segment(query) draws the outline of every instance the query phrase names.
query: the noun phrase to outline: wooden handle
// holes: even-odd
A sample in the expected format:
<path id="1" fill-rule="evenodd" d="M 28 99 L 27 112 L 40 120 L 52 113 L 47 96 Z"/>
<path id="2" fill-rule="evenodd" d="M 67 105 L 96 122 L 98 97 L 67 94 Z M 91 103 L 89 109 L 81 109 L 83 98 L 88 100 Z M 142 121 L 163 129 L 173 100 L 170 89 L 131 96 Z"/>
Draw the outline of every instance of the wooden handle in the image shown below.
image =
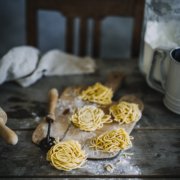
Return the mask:
<path id="1" fill-rule="evenodd" d="M 105 85 L 111 88 L 113 92 L 116 92 L 118 88 L 119 87 L 120 87 L 125 76 L 122 72 L 113 72 L 109 74 Z"/>
<path id="2" fill-rule="evenodd" d="M 7 143 L 10 144 L 14 145 L 17 144 L 18 140 L 18 137 L 15 132 L 6 126 L 3 119 L 1 117 L 0 120 L 0 136 L 2 136 Z"/>
<path id="3" fill-rule="evenodd" d="M 54 88 L 50 90 L 49 93 L 49 107 L 48 111 L 49 115 L 48 116 L 53 120 L 55 120 L 55 112 L 56 106 L 58 99 L 59 94 L 58 96 L 58 90 Z"/>

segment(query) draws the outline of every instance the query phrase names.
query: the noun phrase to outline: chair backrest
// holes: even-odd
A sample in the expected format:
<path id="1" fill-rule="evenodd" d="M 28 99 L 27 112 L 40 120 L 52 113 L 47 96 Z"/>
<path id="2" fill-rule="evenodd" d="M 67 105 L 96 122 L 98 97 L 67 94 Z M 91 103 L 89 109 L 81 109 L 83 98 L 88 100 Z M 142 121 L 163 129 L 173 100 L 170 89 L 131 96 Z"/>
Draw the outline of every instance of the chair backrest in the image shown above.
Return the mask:
<path id="1" fill-rule="evenodd" d="M 66 23 L 66 47 L 65 52 L 73 53 L 73 44 L 74 39 L 73 35 L 74 31 L 74 19 L 78 17 L 80 20 L 79 47 L 79 55 L 82 56 L 86 55 L 87 41 L 87 23 L 90 18 L 94 21 L 93 25 L 92 36 L 92 57 L 99 57 L 100 51 L 101 29 L 101 23 L 104 18 L 108 16 L 116 16 L 131 17 L 134 19 L 132 36 L 131 51 L 131 57 L 135 57 L 139 55 L 141 36 L 142 25 L 144 12 L 144 0 L 27 0 L 26 5 L 26 24 L 27 44 L 31 45 L 36 46 L 38 45 L 37 26 L 37 11 L 41 9 L 46 10 L 52 10 L 59 11 L 67 18 Z"/>

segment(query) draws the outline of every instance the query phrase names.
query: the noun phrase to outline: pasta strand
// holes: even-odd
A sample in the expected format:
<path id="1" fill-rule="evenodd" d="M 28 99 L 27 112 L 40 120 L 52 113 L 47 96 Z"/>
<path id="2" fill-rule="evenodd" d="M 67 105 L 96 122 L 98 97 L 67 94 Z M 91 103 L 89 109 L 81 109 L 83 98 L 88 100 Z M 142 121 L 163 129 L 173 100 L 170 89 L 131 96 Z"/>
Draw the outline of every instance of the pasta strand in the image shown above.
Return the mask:
<path id="1" fill-rule="evenodd" d="M 140 119 L 142 114 L 137 104 L 133 103 L 125 102 L 126 101 L 121 101 L 121 102 L 115 105 L 112 105 L 110 108 L 110 115 L 111 113 L 114 118 L 114 121 L 116 121 L 120 123 L 121 124 L 126 123 L 124 124 L 128 124 L 132 122 L 137 121 Z"/>
<path id="2" fill-rule="evenodd" d="M 73 169 L 79 168 L 86 162 L 87 156 L 83 150 L 82 151 L 81 146 L 78 141 L 70 140 L 69 141 L 59 142 L 57 143 L 53 146 L 51 148 L 48 152 L 46 157 L 47 161 L 50 161 L 51 165 L 60 170 L 69 171 Z"/>
<path id="3" fill-rule="evenodd" d="M 110 115 L 105 115 L 105 113 L 101 109 L 96 107 L 96 106 L 91 105 L 87 105 L 83 107 L 76 110 L 74 114 L 72 115 L 71 120 L 75 126 L 81 129 L 81 130 L 88 131 L 96 131 L 94 130 L 102 128 L 104 123 L 110 123 L 112 122 L 111 117 Z"/>
<path id="4" fill-rule="evenodd" d="M 112 103 L 112 99 L 111 101 L 113 94 L 112 89 L 109 88 L 105 86 L 100 83 L 97 83 L 93 85 L 88 87 L 86 90 L 82 91 L 82 94 L 81 92 L 80 96 L 83 100 L 96 103 L 102 105 L 107 105 Z"/>
<path id="5" fill-rule="evenodd" d="M 91 139 L 90 144 L 91 144 L 90 147 L 95 148 L 97 150 L 99 150 L 105 152 L 115 152 L 126 149 L 132 145 L 129 134 L 123 129 L 122 128 L 118 128 L 120 129 L 108 131 L 102 134 L 101 135 Z"/>

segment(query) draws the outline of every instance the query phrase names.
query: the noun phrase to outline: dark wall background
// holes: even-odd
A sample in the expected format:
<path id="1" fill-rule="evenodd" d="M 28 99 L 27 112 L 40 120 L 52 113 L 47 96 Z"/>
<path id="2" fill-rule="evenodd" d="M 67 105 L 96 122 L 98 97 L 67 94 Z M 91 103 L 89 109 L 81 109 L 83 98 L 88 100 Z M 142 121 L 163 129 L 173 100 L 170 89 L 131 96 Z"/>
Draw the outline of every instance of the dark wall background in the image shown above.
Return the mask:
<path id="1" fill-rule="evenodd" d="M 15 46 L 18 46 L 26 44 L 25 33 L 25 6 L 26 0 L 0 0 L 0 57 L 6 53 L 9 49 Z M 133 22 L 131 18 L 108 17 L 103 21 L 102 30 L 102 40 L 101 57 L 106 58 L 129 57 L 129 53 L 130 53 L 129 49 L 131 41 L 131 37 L 132 29 Z M 40 45 L 39 47 L 42 52 L 45 52 L 51 49 L 57 48 L 63 50 L 64 50 L 64 35 L 65 29 L 64 22 L 65 24 L 65 19 L 60 13 L 51 11 L 40 11 L 38 15 L 39 21 L 39 36 Z"/>

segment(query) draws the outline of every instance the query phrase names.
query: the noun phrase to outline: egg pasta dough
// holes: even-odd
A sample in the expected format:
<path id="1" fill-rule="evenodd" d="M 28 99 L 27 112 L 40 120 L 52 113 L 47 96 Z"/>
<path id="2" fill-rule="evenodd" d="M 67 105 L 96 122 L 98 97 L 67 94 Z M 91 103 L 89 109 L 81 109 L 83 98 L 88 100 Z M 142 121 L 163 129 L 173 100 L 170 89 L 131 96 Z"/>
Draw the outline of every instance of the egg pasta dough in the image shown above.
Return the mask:
<path id="1" fill-rule="evenodd" d="M 86 162 L 87 156 L 83 150 L 82 151 L 81 146 L 78 141 L 70 140 L 69 141 L 59 142 L 52 146 L 50 150 L 48 151 L 46 159 L 49 161 L 50 161 L 51 165 L 60 170 L 69 171 L 73 169 L 79 168 Z"/>
<path id="2" fill-rule="evenodd" d="M 124 150 L 132 146 L 131 139 L 129 135 L 124 129 L 120 128 L 116 130 L 114 130 L 108 131 L 102 134 L 101 135 L 91 139 L 90 142 L 90 147 L 95 148 L 93 149 L 99 150 L 105 152 L 111 153 L 113 152 L 117 152 L 121 150 Z"/>
<path id="3" fill-rule="evenodd" d="M 113 92 L 112 89 L 109 88 L 105 86 L 100 83 L 97 83 L 93 85 L 88 87 L 87 89 L 81 92 L 80 96 L 83 100 L 96 103 L 102 105 L 107 105 L 112 103 Z"/>
<path id="4" fill-rule="evenodd" d="M 120 123 L 121 124 L 126 123 L 124 124 L 128 124 L 132 122 L 137 121 L 141 118 L 141 114 L 142 114 L 137 104 L 133 103 L 125 102 L 126 101 L 122 101 L 117 104 L 111 106 L 110 109 L 110 115 L 111 113 L 114 118 L 114 121 L 116 121 Z"/>
<path id="5" fill-rule="evenodd" d="M 83 107 L 76 110 L 74 114 L 72 115 L 71 120 L 75 126 L 81 129 L 81 130 L 88 131 L 96 131 L 94 130 L 102 128 L 104 123 L 110 123 L 112 122 L 111 117 L 110 115 L 105 115 L 105 113 L 101 109 L 96 107 L 96 106 L 91 105 L 87 105 Z"/>

